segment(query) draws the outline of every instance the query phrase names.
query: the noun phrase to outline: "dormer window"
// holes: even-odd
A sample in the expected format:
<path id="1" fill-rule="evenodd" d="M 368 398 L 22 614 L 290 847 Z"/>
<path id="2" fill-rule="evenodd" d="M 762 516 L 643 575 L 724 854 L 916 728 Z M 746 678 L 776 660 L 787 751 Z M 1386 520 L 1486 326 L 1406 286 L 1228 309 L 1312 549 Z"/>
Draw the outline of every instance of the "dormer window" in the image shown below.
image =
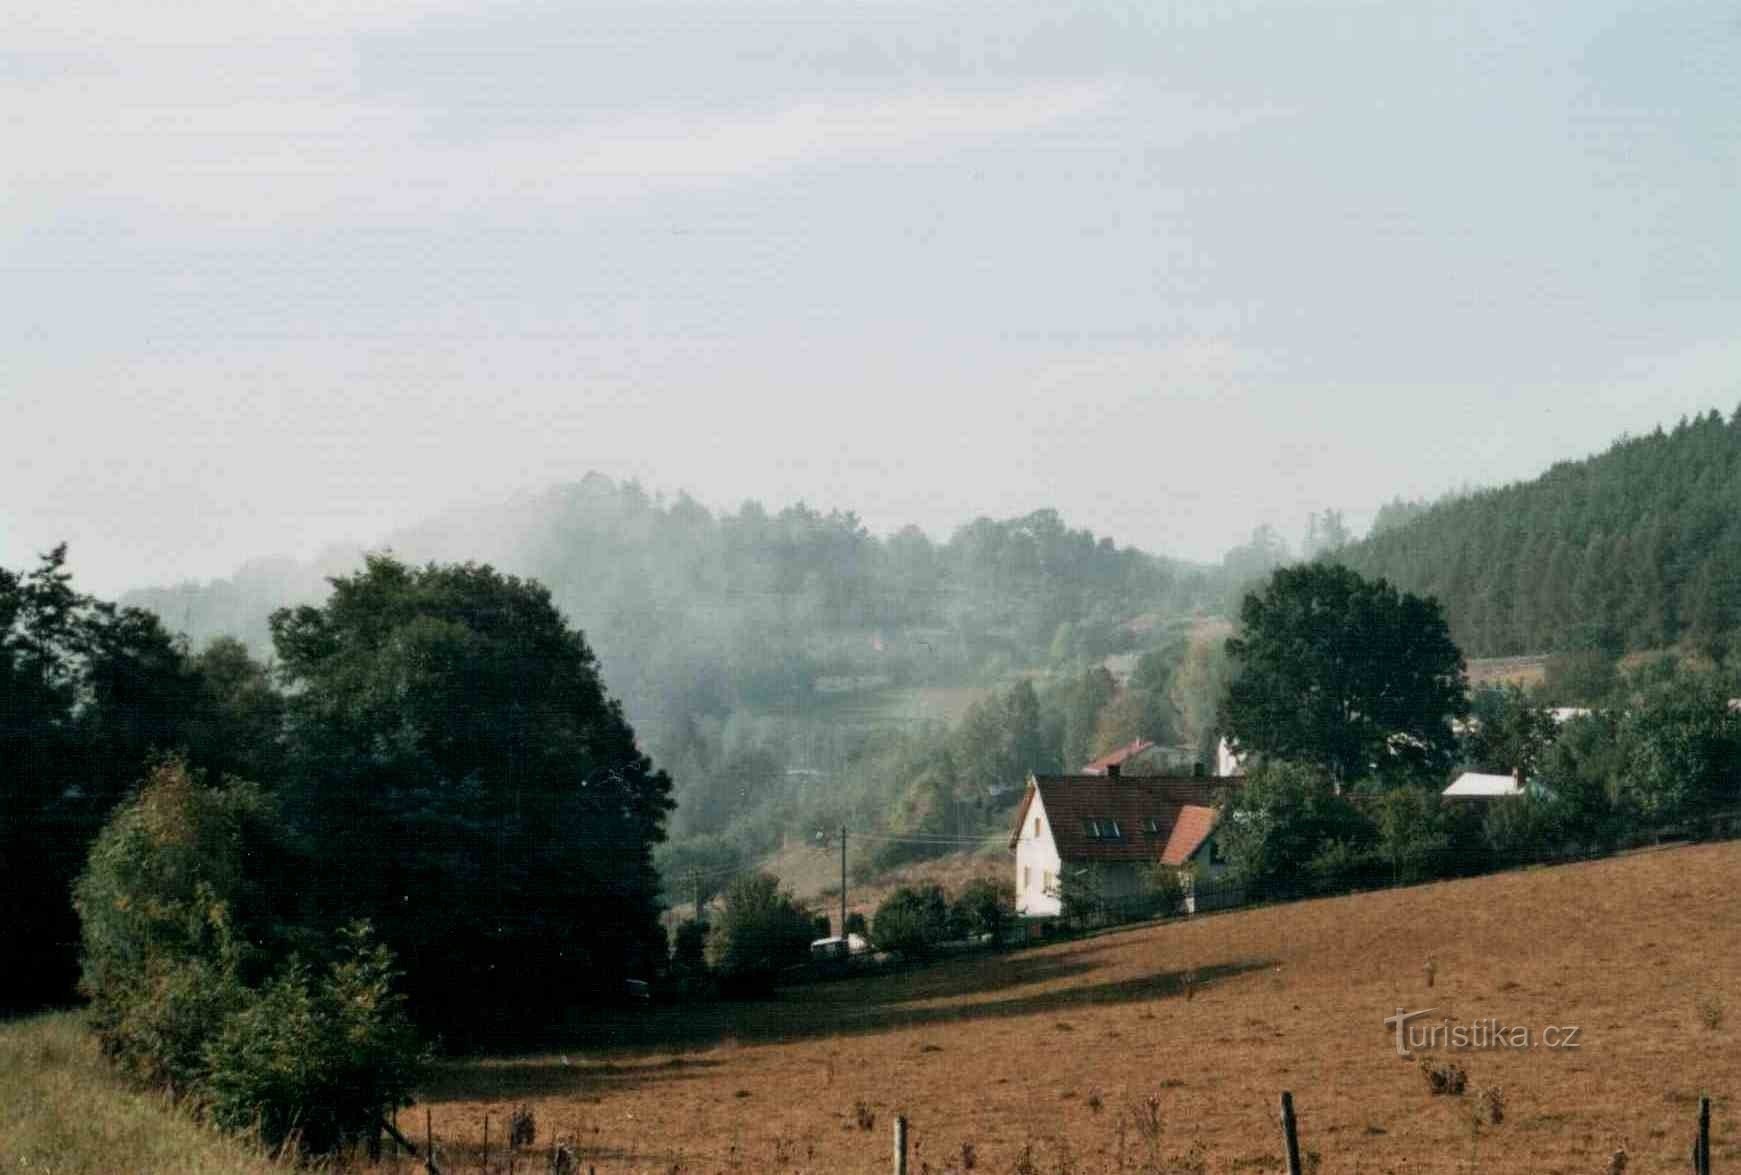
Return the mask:
<path id="1" fill-rule="evenodd" d="M 1160 829 L 1158 820 L 1154 817 L 1150 817 L 1146 819 L 1145 826 L 1147 832 L 1152 835 L 1160 835 Z"/>
<path id="2" fill-rule="evenodd" d="M 1096 818 L 1083 820 L 1084 834 L 1091 839 L 1102 840 L 1113 840 L 1122 838 L 1122 831 L 1117 820 L 1110 818 Z"/>

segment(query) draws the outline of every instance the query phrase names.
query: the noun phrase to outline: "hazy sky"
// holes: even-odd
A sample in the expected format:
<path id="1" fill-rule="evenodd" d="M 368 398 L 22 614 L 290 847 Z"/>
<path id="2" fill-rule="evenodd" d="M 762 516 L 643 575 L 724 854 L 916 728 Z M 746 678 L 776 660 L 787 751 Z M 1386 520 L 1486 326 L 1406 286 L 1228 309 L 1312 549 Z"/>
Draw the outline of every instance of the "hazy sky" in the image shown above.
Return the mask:
<path id="1" fill-rule="evenodd" d="M 64 537 L 82 587 L 98 591 L 226 573 L 249 556 L 371 540 L 444 506 L 602 471 L 728 508 L 747 498 L 855 509 L 878 531 L 912 520 L 941 535 L 966 518 L 1057 505 L 1070 521 L 1161 552 L 1211 559 L 1262 520 L 1296 540 L 1309 510 L 1335 505 L 1362 527 L 1381 500 L 1516 478 L 1698 409 L 1741 402 L 1741 11 L 1721 3 L 1284 4 L 701 0 L 696 3 L 34 3 L 0 0 L 0 565 L 19 567 Z"/>

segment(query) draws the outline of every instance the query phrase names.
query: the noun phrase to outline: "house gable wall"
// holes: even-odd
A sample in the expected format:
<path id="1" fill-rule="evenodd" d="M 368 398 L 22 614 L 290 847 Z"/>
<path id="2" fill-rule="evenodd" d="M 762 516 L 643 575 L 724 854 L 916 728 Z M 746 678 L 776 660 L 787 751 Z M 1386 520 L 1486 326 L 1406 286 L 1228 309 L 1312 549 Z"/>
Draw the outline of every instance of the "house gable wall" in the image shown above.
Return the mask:
<path id="1" fill-rule="evenodd" d="M 1015 839 L 1015 886 L 1017 915 L 1050 916 L 1060 914 L 1061 907 L 1056 891 L 1056 879 L 1061 867 L 1049 817 L 1037 790 L 1032 793 L 1024 814 L 1023 824 Z"/>

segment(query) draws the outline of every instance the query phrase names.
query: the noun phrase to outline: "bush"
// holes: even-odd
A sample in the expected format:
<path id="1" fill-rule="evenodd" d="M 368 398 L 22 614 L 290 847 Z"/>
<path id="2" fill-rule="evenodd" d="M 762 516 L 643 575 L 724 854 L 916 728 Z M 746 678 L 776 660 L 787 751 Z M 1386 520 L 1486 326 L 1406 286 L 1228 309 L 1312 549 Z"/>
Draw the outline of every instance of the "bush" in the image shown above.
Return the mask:
<path id="1" fill-rule="evenodd" d="M 283 852 L 273 807 L 260 790 L 246 783 L 209 789 L 176 758 L 157 763 L 135 800 L 117 809 L 92 846 L 85 869 L 75 885 L 74 903 L 81 920 L 83 993 L 91 1000 L 91 1022 L 103 1050 L 134 1077 L 182 1089 L 197 1083 L 202 1069 L 201 1052 L 208 1033 L 244 1000 L 245 980 L 258 973 L 285 944 L 285 929 L 274 923 L 245 867 L 255 869 Z"/>
<path id="2" fill-rule="evenodd" d="M 873 920 L 873 938 L 880 948 L 922 957 L 938 943 L 947 939 L 949 930 L 949 907 L 943 891 L 936 883 L 919 886 L 898 888 L 878 907 Z"/>
<path id="3" fill-rule="evenodd" d="M 1180 912 L 1186 893 L 1185 879 L 1177 867 L 1156 864 L 1150 875 L 1147 902 L 1149 915 L 1153 917 L 1172 917 Z"/>
<path id="4" fill-rule="evenodd" d="M 683 978 L 705 975 L 707 968 L 705 953 L 709 924 L 689 918 L 677 926 L 674 936 L 671 960 L 672 975 Z"/>
<path id="5" fill-rule="evenodd" d="M 1315 877 L 1324 877 L 1324 870 L 1347 866 L 1374 842 L 1376 834 L 1369 819 L 1345 797 L 1335 794 L 1331 779 L 1318 768 L 1271 759 L 1251 771 L 1219 822 L 1217 836 L 1226 852 L 1234 877 L 1256 894 L 1277 897 L 1290 896 Z M 1333 842 L 1340 842 L 1339 861 L 1323 855 Z"/>
<path id="6" fill-rule="evenodd" d="M 266 1142 L 276 1145 L 294 1133 L 304 1149 L 323 1154 L 355 1139 L 373 1138 L 383 1116 L 408 1103 L 427 1057 L 416 1040 L 400 996 L 392 991 L 396 975 L 389 950 L 375 941 L 367 923 L 356 923 L 343 931 L 340 958 L 318 978 L 302 961 L 293 960 L 231 1015 L 204 1051 L 208 1070 L 203 1089 L 214 1121 L 230 1129 L 257 1127 Z"/>
<path id="7" fill-rule="evenodd" d="M 1412 883 L 1448 875 L 1455 865 L 1454 821 L 1436 793 L 1423 788 L 1404 785 L 1382 795 L 1376 802 L 1376 820 L 1378 832 L 1377 854 L 1390 867 L 1394 881 Z"/>
<path id="8" fill-rule="evenodd" d="M 991 935 L 994 941 L 1000 940 L 1013 915 L 1014 901 L 1012 885 L 997 882 L 987 878 L 979 878 L 969 883 L 958 896 L 951 911 L 951 920 L 962 933 L 973 935 Z"/>
<path id="9" fill-rule="evenodd" d="M 766 872 L 737 877 L 725 891 L 723 910 L 708 940 L 708 960 L 729 992 L 748 994 L 769 990 L 780 968 L 806 960 L 815 929 L 812 919 L 779 885 L 778 879 Z"/>
<path id="10" fill-rule="evenodd" d="M 289 950 L 296 941 L 319 945 L 319 936 L 280 919 L 260 895 L 270 889 L 257 874 L 287 857 L 271 804 L 258 789 L 244 784 L 209 789 L 177 759 L 159 763 L 136 798 L 117 811 L 96 841 L 75 891 L 84 947 L 82 988 L 91 1000 L 91 1023 L 103 1050 L 137 1079 L 195 1098 L 223 1127 L 257 1129 L 274 1146 L 295 1134 L 305 1148 L 324 1152 L 371 1131 L 384 1113 L 405 1104 L 424 1060 L 393 986 L 392 956 L 361 923 L 342 931 L 337 959 L 319 978 Z"/>

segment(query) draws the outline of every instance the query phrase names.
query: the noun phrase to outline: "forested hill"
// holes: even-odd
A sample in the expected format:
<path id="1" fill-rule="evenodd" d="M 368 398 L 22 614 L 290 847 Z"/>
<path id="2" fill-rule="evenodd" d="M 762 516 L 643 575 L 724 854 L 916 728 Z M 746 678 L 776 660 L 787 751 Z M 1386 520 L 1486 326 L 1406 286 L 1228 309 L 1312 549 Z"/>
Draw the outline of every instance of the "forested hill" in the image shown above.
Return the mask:
<path id="1" fill-rule="evenodd" d="M 686 496 L 659 501 L 636 486 L 592 474 L 580 482 L 484 508 L 453 512 L 388 538 L 386 545 L 406 561 L 485 561 L 506 572 L 539 579 L 597 650 L 608 682 L 649 744 L 657 746 L 695 718 L 743 711 L 793 713 L 820 690 L 990 681 L 1012 668 L 1106 656 L 1136 646 L 1127 621 L 1147 613 L 1176 614 L 1220 602 L 1218 574 L 1149 555 L 1068 526 L 1050 509 L 1002 522 L 978 518 L 939 544 L 912 526 L 885 538 L 871 535 L 853 513 L 820 513 L 800 504 L 772 513 L 751 502 L 734 513 L 714 514 Z M 361 561 L 356 554 L 335 553 L 318 568 L 303 564 L 252 564 L 233 579 L 132 593 L 125 602 L 151 608 L 198 645 L 223 632 L 241 637 L 263 654 L 268 652 L 265 619 L 273 608 L 324 594 L 323 578 Z"/>
<path id="2" fill-rule="evenodd" d="M 1741 408 L 1726 423 L 1717 411 L 1641 437 L 1621 439 L 1600 456 L 1556 465 L 1536 480 L 1470 494 L 1437 504 L 1414 520 L 1342 549 L 1336 557 L 1367 576 L 1381 575 L 1408 590 L 1436 595 L 1444 605 L 1456 640 L 1468 656 L 1496 656 L 1591 647 L 1644 650 L 1687 641 L 1713 650 L 1736 635 L 1741 623 Z"/>

